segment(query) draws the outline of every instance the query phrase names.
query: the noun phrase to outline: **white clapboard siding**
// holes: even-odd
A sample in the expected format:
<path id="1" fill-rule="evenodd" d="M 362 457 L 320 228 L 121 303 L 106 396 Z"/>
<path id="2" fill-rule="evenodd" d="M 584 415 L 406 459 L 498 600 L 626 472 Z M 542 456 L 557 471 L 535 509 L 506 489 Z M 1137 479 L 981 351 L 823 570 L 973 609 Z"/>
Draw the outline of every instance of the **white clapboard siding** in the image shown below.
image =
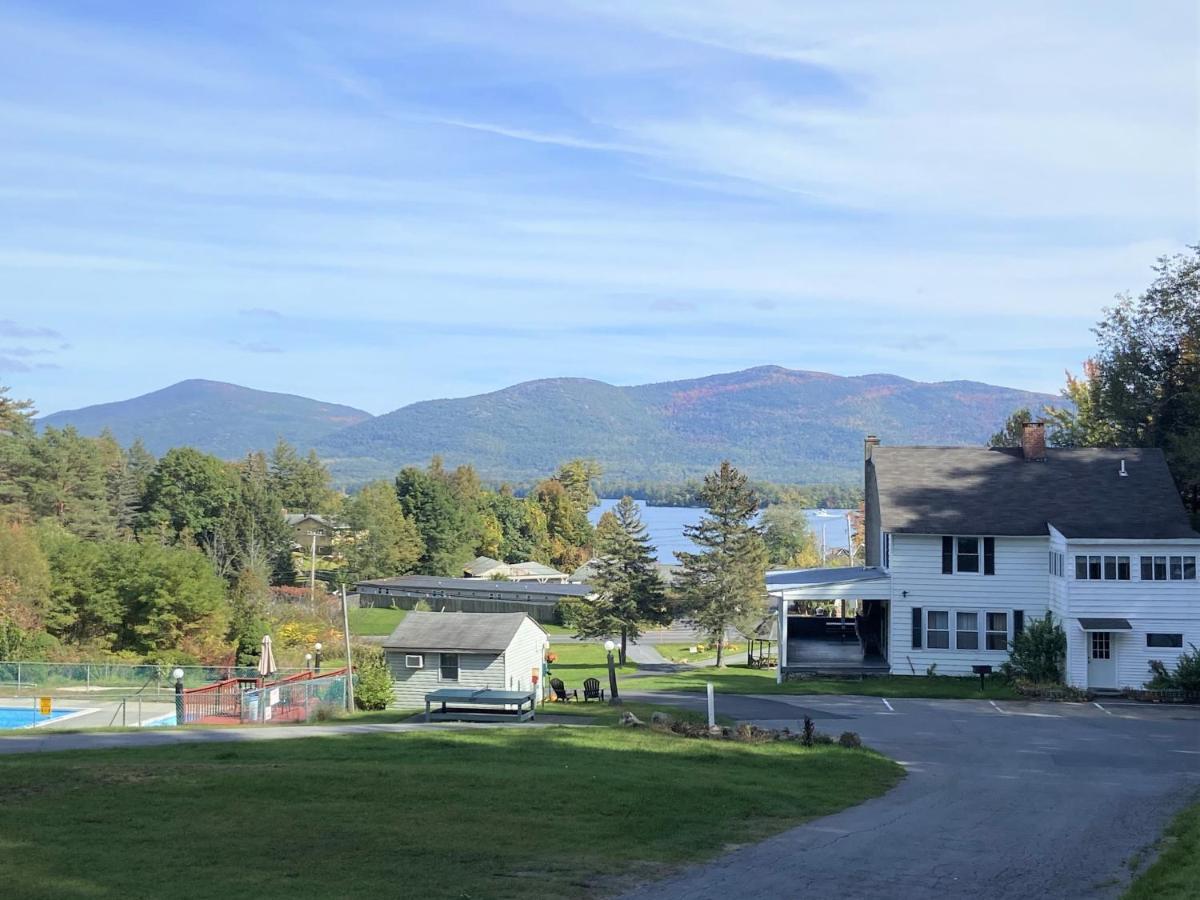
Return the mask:
<path id="1" fill-rule="evenodd" d="M 1121 618 L 1129 621 L 1133 630 L 1112 631 L 1112 648 L 1117 661 L 1118 687 L 1142 688 L 1150 678 L 1149 660 L 1160 660 L 1172 668 L 1180 654 L 1189 649 L 1189 644 L 1200 646 L 1200 581 L 1142 581 L 1140 577 L 1140 556 L 1200 555 L 1200 542 L 1152 544 L 1097 544 L 1084 541 L 1068 541 L 1067 547 L 1065 627 L 1068 635 L 1067 679 L 1074 686 L 1086 687 L 1089 640 L 1077 622 L 1080 617 Z M 1075 579 L 1075 555 L 1114 555 L 1131 557 L 1131 578 L 1127 581 Z M 1183 634 L 1183 648 L 1152 648 L 1146 646 L 1146 633 Z"/>
<path id="2" fill-rule="evenodd" d="M 424 667 L 420 669 L 410 669 L 405 667 L 405 657 L 414 653 L 387 650 L 387 662 L 393 678 L 394 708 L 423 708 L 425 695 L 441 688 L 453 687 L 504 690 L 506 685 L 504 655 L 499 653 L 459 654 L 459 681 L 443 681 L 440 676 L 440 654 L 436 652 L 424 652 Z"/>
<path id="3" fill-rule="evenodd" d="M 1046 614 L 1049 600 L 1048 537 L 995 537 L 995 574 L 941 574 L 941 535 L 892 534 L 890 555 L 891 593 L 891 620 L 889 658 L 892 673 L 923 675 L 935 663 L 938 675 L 970 675 L 972 664 L 1001 665 L 1008 657 L 1008 651 L 954 650 L 954 611 L 975 611 L 981 614 L 980 645 L 984 643 L 982 628 L 983 612 L 1008 612 L 1009 639 L 1012 635 L 1013 610 L 1023 610 L 1026 622 Z M 921 607 L 923 616 L 930 610 L 950 610 L 951 649 L 929 649 L 924 638 L 920 650 L 912 647 L 912 608 Z"/>
<path id="4" fill-rule="evenodd" d="M 539 700 L 543 687 L 541 680 L 542 664 L 549 645 L 549 638 L 540 626 L 528 617 L 518 629 L 504 655 L 506 682 L 506 690 L 529 690 L 534 688 L 531 675 L 535 672 L 540 676 L 536 691 Z"/>

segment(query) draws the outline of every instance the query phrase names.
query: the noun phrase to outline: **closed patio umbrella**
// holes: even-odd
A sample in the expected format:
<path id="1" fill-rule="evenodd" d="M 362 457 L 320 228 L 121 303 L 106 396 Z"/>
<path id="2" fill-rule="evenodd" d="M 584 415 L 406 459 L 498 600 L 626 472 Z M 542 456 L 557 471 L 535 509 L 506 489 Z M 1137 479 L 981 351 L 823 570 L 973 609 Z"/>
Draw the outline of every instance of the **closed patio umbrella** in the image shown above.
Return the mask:
<path id="1" fill-rule="evenodd" d="M 277 672 L 277 667 L 273 652 L 272 644 L 272 640 L 269 635 L 265 635 L 262 640 L 260 655 L 260 659 L 258 665 L 258 672 L 262 679 L 264 680 Z"/>

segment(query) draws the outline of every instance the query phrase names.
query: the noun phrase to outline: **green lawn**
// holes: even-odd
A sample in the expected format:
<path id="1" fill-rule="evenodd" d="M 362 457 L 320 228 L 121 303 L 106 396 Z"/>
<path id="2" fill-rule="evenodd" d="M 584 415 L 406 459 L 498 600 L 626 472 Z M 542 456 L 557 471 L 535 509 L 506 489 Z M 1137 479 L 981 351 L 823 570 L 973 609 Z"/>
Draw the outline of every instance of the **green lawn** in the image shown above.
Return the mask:
<path id="1" fill-rule="evenodd" d="M 884 792 L 903 776 L 900 766 L 871 752 L 776 743 L 753 745 L 693 740 L 643 730 L 589 727 L 334 736 L 244 744 L 193 744 L 163 747 L 0 757 L 0 875 L 6 900 L 30 898 L 287 898 L 303 897 L 582 898 L 607 895 L 680 864 L 707 858 L 731 844 L 756 840 L 815 816 L 829 814 Z"/>
<path id="2" fill-rule="evenodd" d="M 389 635 L 404 617 L 407 611 L 399 609 L 363 607 L 348 610 L 350 630 L 352 635 L 363 636 L 384 636 Z"/>
<path id="3" fill-rule="evenodd" d="M 693 643 L 655 643 L 646 645 L 654 648 L 665 658 L 673 662 L 693 662 L 715 658 L 716 654 L 715 648 L 708 644 L 692 642 Z M 745 643 L 734 643 L 735 650 L 730 650 L 729 645 L 724 648 L 723 655 L 725 659 L 734 661 L 745 660 Z M 692 647 L 704 647 L 695 653 L 690 652 Z"/>
<path id="4" fill-rule="evenodd" d="M 666 675 L 656 675 L 626 679 L 621 687 L 626 691 L 704 691 L 706 682 L 712 680 L 717 693 L 760 694 L 838 694 L 901 698 L 957 699 L 1014 699 L 1020 696 L 1001 679 L 988 679 L 986 691 L 980 691 L 978 678 L 910 676 L 882 676 L 860 679 L 842 679 L 826 678 L 792 681 L 776 684 L 774 670 L 749 669 L 742 663 L 719 669 L 711 667 L 699 668 Z"/>
<path id="5" fill-rule="evenodd" d="M 568 642 L 551 644 L 551 652 L 557 655 L 557 661 L 549 665 L 550 677 L 560 678 L 568 689 L 581 689 L 583 681 L 589 677 L 596 677 L 607 690 L 608 683 L 607 654 L 602 645 Z M 629 662 L 624 666 L 617 666 L 617 675 L 623 685 L 627 682 L 626 676 L 630 675 L 636 671 L 637 667 L 635 663 Z"/>
<path id="6" fill-rule="evenodd" d="M 1125 895 L 1125 900 L 1183 900 L 1197 897 L 1200 890 L 1200 802 L 1182 811 L 1167 829 L 1161 845 L 1161 854 L 1154 864 L 1138 877 Z"/>

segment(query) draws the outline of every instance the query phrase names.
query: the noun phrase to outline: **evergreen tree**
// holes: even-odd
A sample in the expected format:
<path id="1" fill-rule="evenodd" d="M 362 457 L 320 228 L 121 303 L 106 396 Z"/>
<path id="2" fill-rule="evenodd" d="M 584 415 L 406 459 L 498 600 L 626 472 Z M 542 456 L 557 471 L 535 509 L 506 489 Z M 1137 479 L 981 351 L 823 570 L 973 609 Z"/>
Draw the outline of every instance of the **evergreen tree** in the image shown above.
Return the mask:
<path id="1" fill-rule="evenodd" d="M 1012 448 L 1022 446 L 1024 426 L 1033 420 L 1032 412 L 1027 406 L 1014 411 L 1006 420 L 1002 428 L 991 436 L 988 446 L 996 448 Z"/>
<path id="2" fill-rule="evenodd" d="M 149 476 L 138 522 L 138 534 L 158 537 L 165 543 L 185 542 L 210 543 L 215 539 L 217 529 L 239 491 L 238 478 L 233 468 L 217 458 L 189 447 L 170 449 L 155 466 Z"/>
<path id="3" fill-rule="evenodd" d="M 26 477 L 26 494 L 30 510 L 36 518 L 51 518 L 73 533 L 88 538 L 98 539 L 112 537 L 116 532 L 115 518 L 110 514 L 107 497 L 105 463 L 98 442 L 81 436 L 72 426 L 61 429 L 49 428 L 31 444 L 32 462 Z"/>
<path id="4" fill-rule="evenodd" d="M 461 576 L 463 568 L 475 554 L 475 543 L 470 527 L 470 517 L 453 490 L 439 459 L 435 457 L 427 471 L 407 466 L 395 478 L 395 492 L 405 516 L 417 527 L 424 548 L 418 568 L 424 574 L 451 576 Z"/>
<path id="5" fill-rule="evenodd" d="M 735 624 L 746 631 L 765 614 L 766 602 L 765 575 L 767 556 L 761 528 L 755 521 L 759 505 L 756 494 L 743 475 L 726 460 L 716 471 L 705 477 L 701 496 L 707 508 L 697 525 L 684 527 L 685 535 L 699 548 L 698 552 L 677 552 L 682 568 L 677 584 L 679 602 L 716 644 L 718 666 L 723 665 L 726 630 Z"/>
<path id="6" fill-rule="evenodd" d="M 628 640 L 638 638 L 642 623 L 664 623 L 670 620 L 664 588 L 656 570 L 656 554 L 635 500 L 624 496 L 611 512 L 606 512 L 595 530 L 597 559 L 595 576 L 590 582 L 596 595 L 580 605 L 574 622 L 578 638 L 594 638 L 620 634 L 620 665 L 626 665 Z"/>

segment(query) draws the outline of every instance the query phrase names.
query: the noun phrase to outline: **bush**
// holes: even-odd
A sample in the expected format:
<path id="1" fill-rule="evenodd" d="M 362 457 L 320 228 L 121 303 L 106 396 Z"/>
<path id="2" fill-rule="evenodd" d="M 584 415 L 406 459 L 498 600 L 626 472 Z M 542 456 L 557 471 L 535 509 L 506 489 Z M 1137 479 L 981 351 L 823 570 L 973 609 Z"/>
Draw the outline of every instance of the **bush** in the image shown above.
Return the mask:
<path id="1" fill-rule="evenodd" d="M 1191 650 L 1181 653 L 1173 671 L 1168 670 L 1163 661 L 1153 660 L 1149 664 L 1153 676 L 1146 686 L 1151 689 L 1160 690 L 1178 690 L 1190 693 L 1200 693 L 1200 651 L 1195 644 L 1189 644 Z"/>
<path id="2" fill-rule="evenodd" d="M 831 735 L 824 733 L 816 733 L 813 739 L 814 745 L 823 746 L 833 745 L 835 742 Z"/>
<path id="3" fill-rule="evenodd" d="M 1010 648 L 1010 659 L 1001 666 L 1001 673 L 1010 681 L 1023 680 L 1041 685 L 1062 683 L 1067 643 L 1066 635 L 1061 626 L 1054 621 L 1051 613 L 1047 612 L 1042 619 L 1034 620 L 1021 632 L 1016 634 Z"/>
<path id="4" fill-rule="evenodd" d="M 356 673 L 354 688 L 355 705 L 358 709 L 369 710 L 385 710 L 394 699 L 392 677 L 382 649 L 373 647 L 356 647 L 351 651 Z"/>
<path id="5" fill-rule="evenodd" d="M 815 724 L 809 716 L 805 716 L 803 723 L 803 730 L 801 740 L 803 746 L 810 747 L 814 745 L 814 738 L 816 733 Z"/>
<path id="6" fill-rule="evenodd" d="M 849 749 L 862 749 L 862 741 L 857 733 L 846 731 L 839 736 L 838 743 L 841 747 Z"/>

